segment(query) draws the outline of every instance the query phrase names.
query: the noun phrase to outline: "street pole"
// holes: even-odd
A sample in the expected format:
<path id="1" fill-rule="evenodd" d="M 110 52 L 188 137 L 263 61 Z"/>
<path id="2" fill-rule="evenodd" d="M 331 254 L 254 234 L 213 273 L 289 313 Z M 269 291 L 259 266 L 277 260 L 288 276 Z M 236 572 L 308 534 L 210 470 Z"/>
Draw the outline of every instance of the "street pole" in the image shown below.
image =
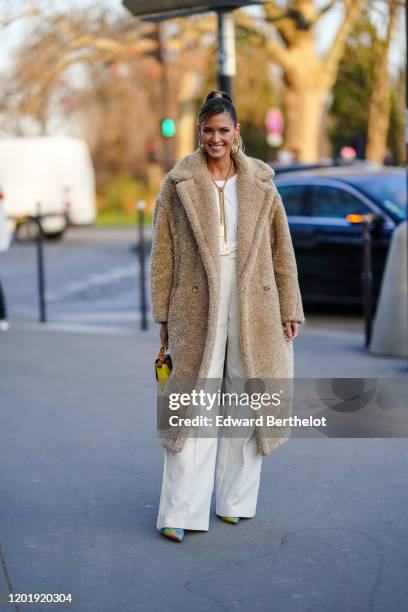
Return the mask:
<path id="1" fill-rule="evenodd" d="M 233 97 L 233 78 L 236 73 L 235 35 L 235 30 L 232 10 L 217 10 L 218 28 L 218 64 L 217 68 L 218 72 L 218 81 L 220 90 L 224 91 Z"/>
<path id="2" fill-rule="evenodd" d="M 169 97 L 168 74 L 168 69 L 164 43 L 164 36 L 163 31 L 164 25 L 160 21 L 157 25 L 158 59 L 159 58 L 161 74 L 160 80 L 161 94 L 161 113 L 163 119 L 169 115 Z M 172 153 L 172 145 L 171 138 L 164 138 L 163 141 L 164 164 L 165 174 L 171 169 L 173 164 Z"/>
<path id="3" fill-rule="evenodd" d="M 141 320 L 141 330 L 148 330 L 147 316 L 146 297 L 145 274 L 145 250 L 144 227 L 144 213 L 146 206 L 146 201 L 140 200 L 135 204 L 138 211 L 139 239 L 139 261 L 140 283 L 140 298 Z"/>
<path id="4" fill-rule="evenodd" d="M 368 347 L 370 343 L 372 330 L 372 281 L 373 279 L 371 257 L 371 225 L 372 217 L 369 215 L 364 215 L 362 224 L 363 236 L 363 248 L 362 267 L 363 303 L 365 327 L 365 346 Z"/>
<path id="5" fill-rule="evenodd" d="M 39 304 L 40 322 L 45 323 L 46 321 L 45 286 L 44 262 L 43 247 L 43 238 L 44 240 L 42 224 L 41 206 L 38 202 L 35 220 L 37 225 L 38 232 L 37 233 L 37 267 L 38 289 Z"/>

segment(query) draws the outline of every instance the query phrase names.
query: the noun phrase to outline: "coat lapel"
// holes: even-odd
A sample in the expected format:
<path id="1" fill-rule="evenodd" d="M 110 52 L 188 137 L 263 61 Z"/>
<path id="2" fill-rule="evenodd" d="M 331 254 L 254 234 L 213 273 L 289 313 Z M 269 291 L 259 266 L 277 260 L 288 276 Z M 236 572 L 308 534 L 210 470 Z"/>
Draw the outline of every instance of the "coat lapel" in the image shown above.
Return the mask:
<path id="1" fill-rule="evenodd" d="M 217 288 L 220 275 L 220 269 L 219 258 L 216 256 L 219 248 L 218 241 L 218 224 L 217 211 L 213 201 L 214 197 L 212 183 L 208 171 L 205 158 L 199 149 L 191 155 L 181 160 L 170 173 L 172 178 L 176 184 L 176 189 L 187 216 L 199 249 L 207 274 L 210 286 Z"/>
<path id="2" fill-rule="evenodd" d="M 273 191 L 273 186 L 271 180 L 274 174 L 273 170 L 266 167 L 261 169 L 245 154 L 242 153 L 235 157 L 238 168 L 237 188 L 238 194 L 238 234 L 237 255 L 238 273 L 241 278 L 247 266 L 250 255 L 255 256 L 259 241 L 256 236 L 261 237 L 260 226 L 267 218 L 272 202 L 270 195 Z"/>
<path id="3" fill-rule="evenodd" d="M 207 273 L 217 284 L 220 272 L 219 265 L 219 250 L 218 221 L 217 210 L 212 182 L 207 167 L 205 154 L 199 147 L 194 153 L 181 160 L 170 173 L 171 177 L 175 182 L 177 191 L 188 218 L 199 248 Z M 258 243 L 257 238 L 258 232 L 263 222 L 267 217 L 273 205 L 273 196 L 274 187 L 271 180 L 275 172 L 265 164 L 261 165 L 247 156 L 242 151 L 233 157 L 238 169 L 237 185 L 238 205 L 238 232 L 237 261 L 239 277 L 243 274 L 246 267 L 251 253 L 255 254 Z"/>

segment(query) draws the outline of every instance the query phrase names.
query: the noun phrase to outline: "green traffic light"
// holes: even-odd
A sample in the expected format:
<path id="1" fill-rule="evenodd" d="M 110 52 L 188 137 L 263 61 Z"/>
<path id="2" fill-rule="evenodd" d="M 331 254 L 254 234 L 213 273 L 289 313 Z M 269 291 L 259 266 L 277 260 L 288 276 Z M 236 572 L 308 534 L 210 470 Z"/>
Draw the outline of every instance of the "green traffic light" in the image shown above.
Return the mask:
<path id="1" fill-rule="evenodd" d="M 174 136 L 176 132 L 176 128 L 174 120 L 170 118 L 166 118 L 162 120 L 161 126 L 161 130 L 162 136 L 169 138 Z"/>

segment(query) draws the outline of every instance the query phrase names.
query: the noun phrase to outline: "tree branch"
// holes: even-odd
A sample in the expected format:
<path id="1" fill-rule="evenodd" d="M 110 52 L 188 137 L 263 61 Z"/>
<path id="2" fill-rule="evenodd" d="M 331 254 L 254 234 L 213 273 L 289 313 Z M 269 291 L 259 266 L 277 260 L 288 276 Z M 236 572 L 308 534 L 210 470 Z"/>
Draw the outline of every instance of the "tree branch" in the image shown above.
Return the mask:
<path id="1" fill-rule="evenodd" d="M 10 25 L 14 22 L 27 17 L 34 17 L 39 15 L 39 12 L 37 8 L 33 5 L 31 5 L 31 7 L 22 13 L 13 16 L 7 19 L 0 19 L 0 27 L 6 27 Z"/>
<path id="2" fill-rule="evenodd" d="M 266 22 L 273 24 L 285 44 L 288 46 L 295 36 L 295 22 L 287 10 L 282 11 L 282 8 L 267 3 L 264 7 L 264 10 L 266 18 Z"/>
<path id="3" fill-rule="evenodd" d="M 327 12 L 336 4 L 337 0 L 333 0 L 330 2 L 324 7 L 318 11 L 318 15 L 316 21 L 323 15 Z"/>
<path id="4" fill-rule="evenodd" d="M 265 49 L 267 52 L 270 60 L 279 64 L 284 70 L 289 69 L 291 65 L 289 58 L 290 51 L 278 42 L 274 40 L 270 40 L 265 44 Z"/>
<path id="5" fill-rule="evenodd" d="M 345 0 L 344 3 L 346 11 L 344 19 L 339 28 L 334 41 L 323 62 L 325 69 L 327 87 L 330 88 L 334 84 L 337 72 L 337 67 L 343 53 L 347 37 L 360 16 L 362 12 L 365 2 L 365 0 Z"/>

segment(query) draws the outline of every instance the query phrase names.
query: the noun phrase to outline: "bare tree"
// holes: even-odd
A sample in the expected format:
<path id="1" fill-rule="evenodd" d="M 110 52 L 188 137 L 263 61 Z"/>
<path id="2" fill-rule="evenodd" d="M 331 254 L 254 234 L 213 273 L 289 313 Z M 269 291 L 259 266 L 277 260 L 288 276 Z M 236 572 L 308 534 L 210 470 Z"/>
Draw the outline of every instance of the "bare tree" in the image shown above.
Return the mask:
<path id="1" fill-rule="evenodd" d="M 216 20 L 213 14 L 187 19 L 172 20 L 166 28 L 158 50 L 157 25 L 144 23 L 128 15 L 115 21 L 109 18 L 108 12 L 97 10 L 43 15 L 33 0 L 24 13 L 9 14 L 2 20 L 6 26 L 21 15 L 31 15 L 36 26 L 18 54 L 12 79 L 3 88 L 0 110 L 6 113 L 8 125 L 15 132 L 22 132 L 23 118 L 34 117 L 45 134 L 55 92 L 68 87 L 64 77 L 70 67 L 79 64 L 90 68 L 97 65 L 117 69 L 128 67 L 134 79 L 143 72 L 147 54 L 159 54 L 146 71 L 147 79 L 139 81 L 150 104 L 149 109 L 158 119 L 165 107 L 174 117 L 179 119 L 178 157 L 191 150 L 194 144 L 195 99 L 199 93 L 203 75 L 208 71 L 208 57 L 216 52 Z M 265 5 L 265 19 L 261 22 L 242 11 L 235 12 L 236 25 L 247 32 L 250 43 L 264 53 L 270 61 L 281 65 L 283 76 L 282 100 L 286 118 L 285 147 L 296 149 L 302 161 L 315 161 L 319 155 L 319 140 L 327 97 L 336 79 L 339 65 L 349 33 L 358 19 L 367 0 L 337 0 L 344 6 L 344 16 L 330 48 L 323 58 L 317 53 L 315 25 L 336 5 L 336 0 L 329 1 L 323 8 L 317 9 L 315 0 L 272 0 Z M 372 115 L 374 124 L 384 108 L 383 98 L 388 86 L 384 80 L 384 86 L 372 103 Z M 379 79 L 385 74 L 380 61 L 378 68 Z M 400 4 L 402 0 L 389 0 L 392 6 Z M 386 49 L 382 47 L 380 51 L 384 57 Z"/>
<path id="2" fill-rule="evenodd" d="M 344 17 L 331 46 L 324 57 L 320 57 L 316 48 L 315 25 L 335 5 L 335 1 L 328 2 L 326 6 L 318 10 L 313 0 L 289 0 L 285 8 L 275 0 L 265 5 L 266 20 L 275 27 L 275 37 L 267 42 L 266 50 L 271 60 L 279 64 L 283 71 L 283 102 L 286 120 L 285 147 L 297 150 L 301 160 L 307 162 L 317 161 L 319 155 L 318 146 L 324 109 L 328 95 L 336 79 L 339 63 L 343 53 L 346 39 L 350 31 L 361 14 L 365 0 L 343 0 L 344 10 Z"/>
<path id="3" fill-rule="evenodd" d="M 44 15 L 32 2 L 29 10 L 3 19 L 3 27 L 22 17 L 31 16 L 33 21 L 29 37 L 23 44 L 16 54 L 12 76 L 4 85 L 0 105 L 0 110 L 11 112 L 15 121 L 22 117 L 31 117 L 38 121 L 42 132 L 46 132 L 47 120 L 49 113 L 49 102 L 63 75 L 71 66 L 81 64 L 90 66 L 96 63 L 106 66 L 130 59 L 138 60 L 148 52 L 156 51 L 157 44 L 150 36 L 152 30 L 155 26 L 136 21 L 131 18 L 120 19 L 113 23 L 107 19 L 107 14 L 86 10 L 72 12 L 68 14 L 58 14 Z"/>
<path id="4" fill-rule="evenodd" d="M 147 137 L 150 141 L 157 138 L 159 117 L 165 113 L 180 118 L 180 133 L 177 139 L 179 153 L 190 150 L 194 143 L 194 103 L 201 81 L 200 77 L 208 64 L 208 50 L 215 40 L 216 20 L 213 14 L 197 18 L 172 20 L 171 27 L 162 28 L 164 35 L 158 36 L 158 25 L 144 23 L 128 14 L 114 20 L 103 10 L 85 10 L 46 14 L 32 1 L 28 9 L 3 18 L 3 26 L 23 17 L 33 16 L 33 26 L 26 41 L 17 52 L 11 77 L 3 88 L 0 104 L 0 110 L 3 114 L 3 130 L 23 135 L 29 117 L 37 126 L 39 133 L 46 134 L 56 98 L 71 99 L 76 95 L 76 109 L 86 97 L 89 106 L 83 106 L 82 126 L 95 125 L 97 113 L 90 117 L 89 108 L 100 108 L 103 98 L 108 96 L 107 90 L 101 93 L 106 84 L 99 74 L 100 68 L 109 70 L 112 86 L 116 90 L 115 75 L 127 70 L 132 84 L 138 81 L 147 105 L 146 110 L 151 116 L 143 121 L 144 127 L 156 121 L 156 126 Z M 70 68 L 79 65 L 86 68 L 87 76 L 82 95 L 68 93 Z M 92 97 L 89 79 L 94 79 L 99 94 Z M 158 149 L 163 148 L 163 142 L 158 142 Z M 203 36 L 210 38 L 203 44 Z"/>
<path id="5" fill-rule="evenodd" d="M 385 39 L 379 41 L 375 50 L 376 60 L 375 64 L 374 85 L 372 94 L 369 105 L 369 115 L 366 154 L 366 158 L 377 163 L 383 163 L 386 154 L 387 142 L 387 137 L 390 119 L 390 106 L 391 102 L 390 97 L 391 91 L 390 87 L 389 56 L 389 51 L 392 38 L 397 20 L 399 4 L 398 0 L 390 0 L 389 4 L 387 28 Z"/>

